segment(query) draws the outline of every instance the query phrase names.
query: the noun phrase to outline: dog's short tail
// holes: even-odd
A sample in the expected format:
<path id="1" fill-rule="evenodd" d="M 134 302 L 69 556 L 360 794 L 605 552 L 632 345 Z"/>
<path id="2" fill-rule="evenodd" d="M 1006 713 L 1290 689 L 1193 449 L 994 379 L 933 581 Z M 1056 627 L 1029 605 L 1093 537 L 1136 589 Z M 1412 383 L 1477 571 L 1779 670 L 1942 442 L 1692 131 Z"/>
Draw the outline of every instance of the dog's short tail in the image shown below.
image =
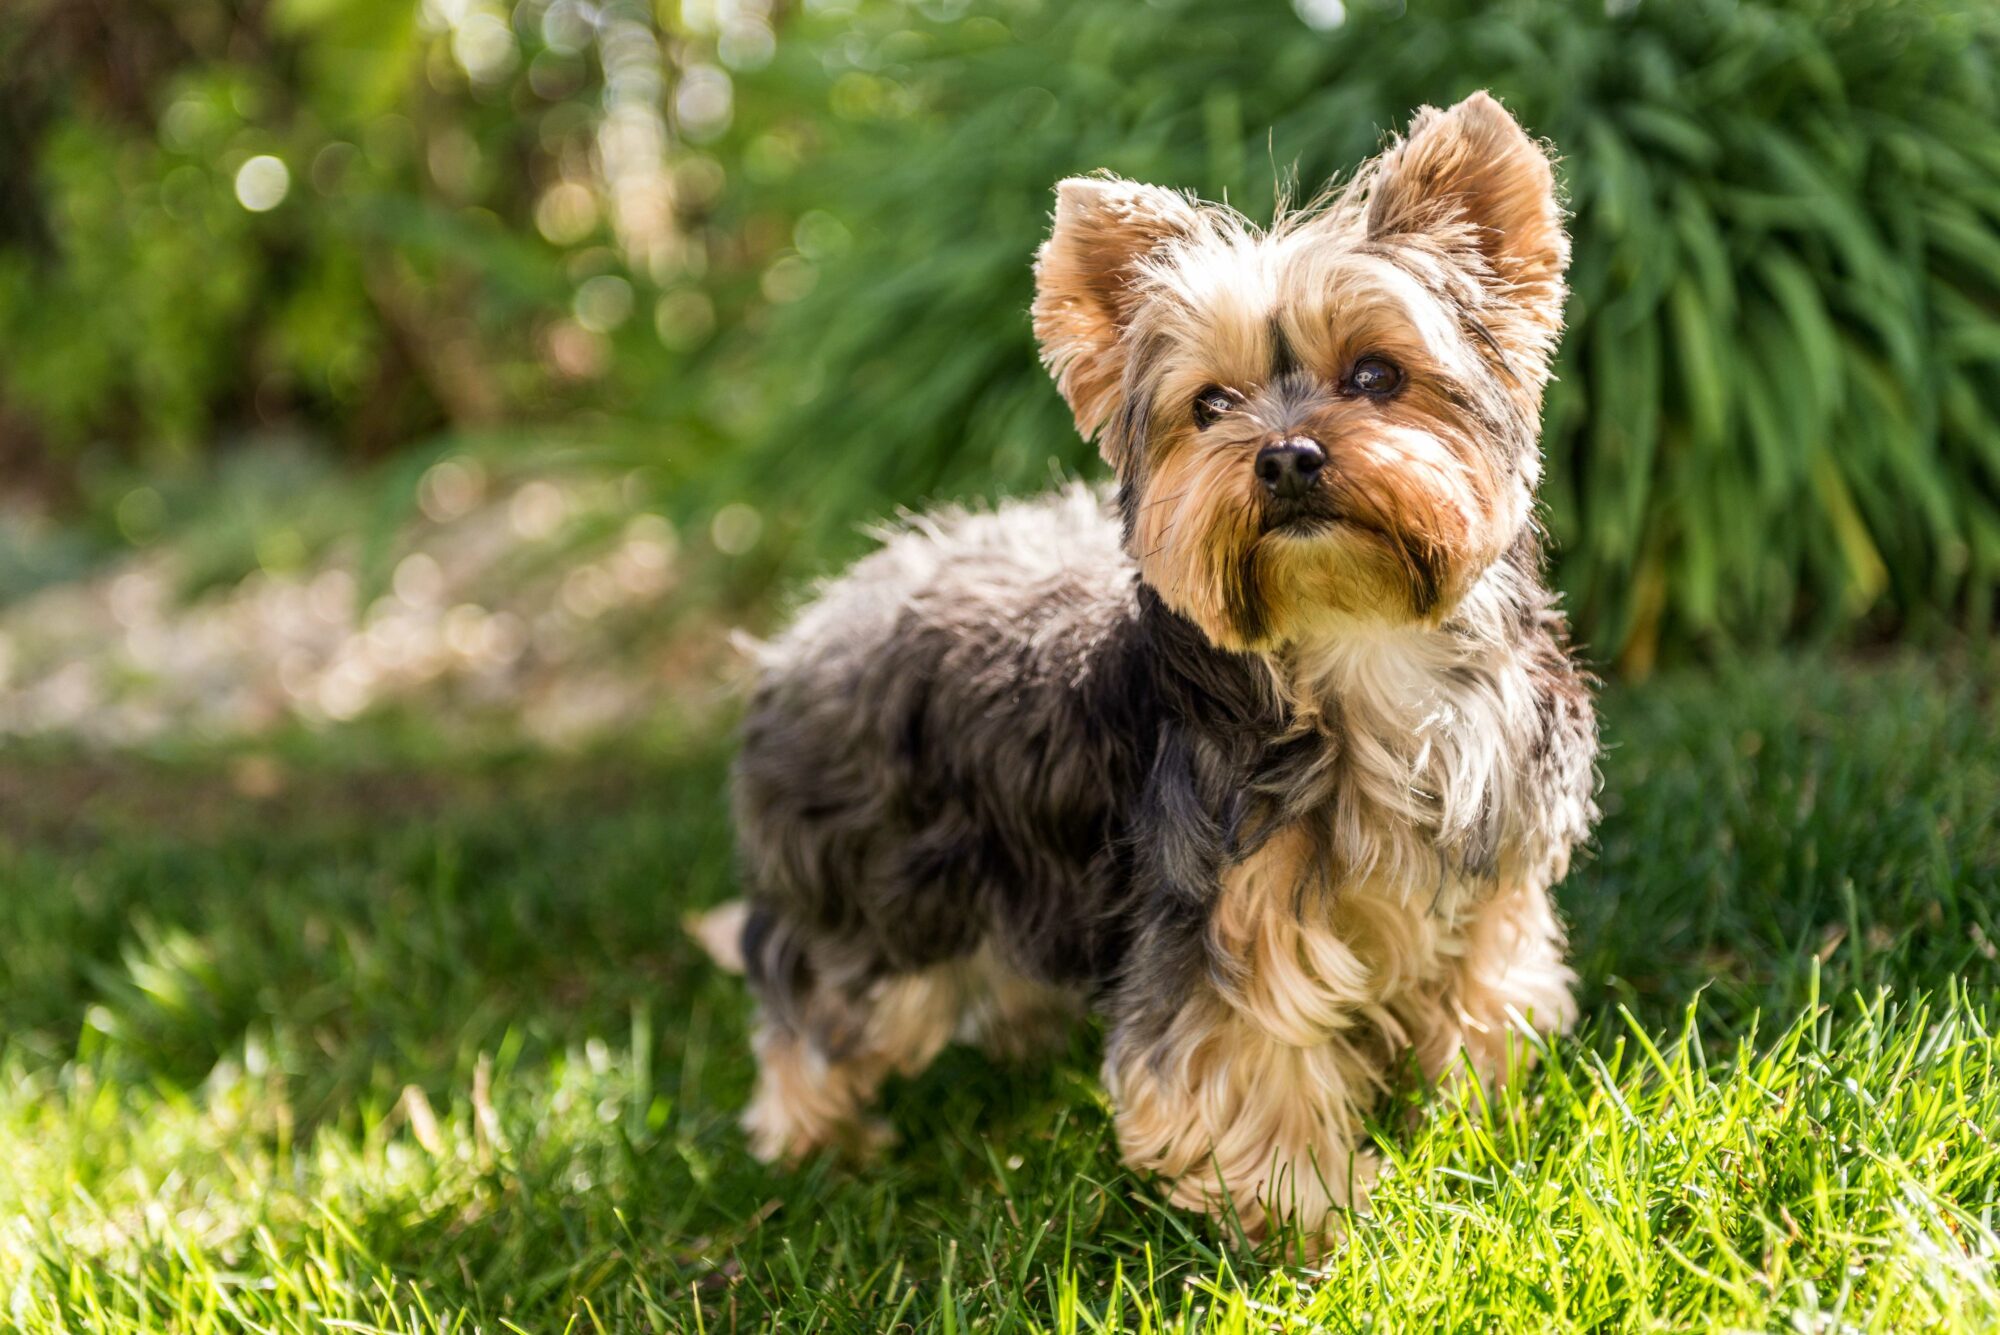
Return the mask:
<path id="1" fill-rule="evenodd" d="M 736 899 L 706 911 L 690 913 L 683 918 L 683 927 L 717 964 L 726 971 L 737 974 L 745 973 L 744 934 L 750 915 L 750 908 L 746 900 Z"/>

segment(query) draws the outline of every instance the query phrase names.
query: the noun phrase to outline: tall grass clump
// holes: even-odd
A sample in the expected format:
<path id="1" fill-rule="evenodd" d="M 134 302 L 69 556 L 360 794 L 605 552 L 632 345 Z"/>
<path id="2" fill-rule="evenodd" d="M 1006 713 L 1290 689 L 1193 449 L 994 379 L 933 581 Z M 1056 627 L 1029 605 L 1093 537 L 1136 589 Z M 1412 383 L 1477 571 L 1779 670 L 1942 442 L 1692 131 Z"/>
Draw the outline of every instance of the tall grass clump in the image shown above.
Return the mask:
<path id="1" fill-rule="evenodd" d="M 1306 187 L 1354 166 L 1414 109 L 1488 87 L 1561 151 L 1576 240 L 1570 325 L 1547 415 L 1546 516 L 1573 611 L 1593 651 L 1641 670 L 1664 652 L 1989 617 L 2000 569 L 2000 10 L 1984 0 L 1591 0 L 1208 4 L 1071 0 L 865 9 L 823 50 L 832 128 L 813 169 L 792 179 L 792 207 L 822 209 L 854 242 L 755 334 L 777 406 L 723 487 L 737 496 L 752 472 L 800 554 L 838 553 L 863 515 L 932 496 L 1032 488 L 1060 469 L 1095 467 L 1031 355 L 1028 264 L 1059 176 L 1101 168 L 1200 191 L 1267 216 L 1281 181 L 1295 171 Z"/>

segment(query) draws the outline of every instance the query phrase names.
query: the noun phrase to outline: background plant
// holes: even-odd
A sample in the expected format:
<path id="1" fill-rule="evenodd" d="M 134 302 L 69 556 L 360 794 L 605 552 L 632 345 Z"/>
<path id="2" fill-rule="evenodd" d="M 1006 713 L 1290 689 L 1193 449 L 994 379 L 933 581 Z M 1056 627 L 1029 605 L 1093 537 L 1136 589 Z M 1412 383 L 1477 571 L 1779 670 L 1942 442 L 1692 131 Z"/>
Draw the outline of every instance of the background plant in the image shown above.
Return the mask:
<path id="1" fill-rule="evenodd" d="M 219 446 L 291 433 L 370 459 L 466 432 L 600 446 L 658 466 L 665 509 L 686 520 L 734 506 L 723 547 L 745 592 L 851 554 L 861 521 L 928 498 L 1025 490 L 1094 464 L 1032 359 L 1027 265 L 1058 176 L 1103 167 L 1228 198 L 1259 215 L 1293 173 L 1308 188 L 1365 157 L 1414 107 L 1489 86 L 1561 150 L 1578 240 L 1571 327 L 1549 413 L 1547 512 L 1562 583 L 1593 652 L 1641 670 L 1661 655 L 1813 636 L 1987 622 L 2000 565 L 2000 11 L 1974 0 L 1537 0 L 1533 3 L 1125 0 L 686 0 L 274 0 L 264 5 L 29 2 L 0 29 L 0 467 L 115 514 L 124 541 L 150 541 L 144 506 L 117 509 L 133 470 L 193 472 Z"/>
<path id="2" fill-rule="evenodd" d="M 366 459 L 451 431 L 564 420 L 585 431 L 631 409 L 665 363 L 708 339 L 747 262 L 786 230 L 730 205 L 744 145 L 760 179 L 779 178 L 798 156 L 782 95 L 739 105 L 727 67 L 751 72 L 769 63 L 775 46 L 769 3 L 691 4 L 663 14 L 641 0 L 272 0 L 269 4 L 28 1 L 0 24 L 0 321 L 0 422 L 10 463 L 60 476 L 97 457 L 164 471 L 248 435 L 304 432 Z"/>
<path id="3" fill-rule="evenodd" d="M 1280 3 L 1141 6 L 1087 1 L 1012 16 L 1005 32 L 987 16 L 871 31 L 833 94 L 873 110 L 874 133 L 848 136 L 802 184 L 863 238 L 859 251 L 781 318 L 761 346 L 798 403 L 751 443 L 744 473 L 776 481 L 813 553 L 884 500 L 1043 483 L 1051 467 L 1092 467 L 1030 357 L 1026 257 L 1044 229 L 1051 181 L 1096 167 L 1191 188 L 1263 215 L 1293 170 L 1308 189 L 1370 153 L 1412 108 L 1489 87 L 1562 152 L 1577 241 L 1570 329 L 1548 415 L 1547 519 L 1561 553 L 1558 572 L 1592 646 L 1643 668 L 1663 643 L 1768 642 L 1788 632 L 1989 612 L 2000 555 L 2000 138 L 1993 79 L 2000 10 L 1945 0 L 1782 0 L 1758 3 L 1300 4 L 1313 29 Z"/>

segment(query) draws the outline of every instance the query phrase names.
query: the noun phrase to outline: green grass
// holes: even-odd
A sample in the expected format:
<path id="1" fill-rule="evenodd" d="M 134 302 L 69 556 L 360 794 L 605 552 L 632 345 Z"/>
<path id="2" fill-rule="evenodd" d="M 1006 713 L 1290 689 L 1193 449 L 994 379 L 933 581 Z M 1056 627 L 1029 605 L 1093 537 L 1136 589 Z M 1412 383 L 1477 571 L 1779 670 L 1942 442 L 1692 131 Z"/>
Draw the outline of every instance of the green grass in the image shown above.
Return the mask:
<path id="1" fill-rule="evenodd" d="M 1373 1207 L 1316 1274 L 1161 1206 L 1118 1162 L 1087 1031 L 1064 1060 L 1013 1072 L 958 1050 L 887 1096 L 904 1146 L 861 1175 L 821 1162 L 787 1173 L 752 1163 L 732 1122 L 749 1084 L 741 987 L 704 964 L 677 929 L 681 912 L 731 893 L 719 741 L 681 739 L 594 757 L 378 758 L 354 739 L 169 759 L 13 755 L 0 778 L 0 1321 L 25 1330 L 1375 1330 L 1991 1330 L 2000 1319 L 1995 1209 L 2000 1197 L 2000 830 L 2000 707 L 1990 660 L 1833 669 L 1821 662 L 1667 679 L 1608 700 L 1603 838 L 1564 887 L 1587 1017 L 1510 1104 L 1443 1107 L 1418 1125 L 1392 1114 L 1378 1133 L 1391 1165 Z"/>

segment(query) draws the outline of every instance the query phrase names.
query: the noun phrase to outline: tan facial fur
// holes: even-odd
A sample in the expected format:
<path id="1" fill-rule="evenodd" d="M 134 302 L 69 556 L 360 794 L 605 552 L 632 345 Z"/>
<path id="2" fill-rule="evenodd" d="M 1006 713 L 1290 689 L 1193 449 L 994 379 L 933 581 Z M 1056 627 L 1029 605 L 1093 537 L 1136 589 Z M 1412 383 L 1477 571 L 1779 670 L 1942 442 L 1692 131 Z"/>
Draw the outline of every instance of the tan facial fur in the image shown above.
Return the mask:
<path id="1" fill-rule="evenodd" d="M 1479 94 L 1447 112 L 1423 111 L 1409 133 L 1340 192 L 1261 231 L 1233 212 L 1158 189 L 1103 179 L 1070 180 L 1061 188 L 1054 231 L 1038 262 L 1037 336 L 1083 431 L 1096 437 L 1127 491 L 1128 543 L 1145 579 L 1222 648 L 1267 651 L 1305 638 L 1328 619 L 1361 616 L 1424 622 L 1441 618 L 1527 524 L 1537 475 L 1536 421 L 1559 316 L 1566 248 L 1547 157 L 1492 100 Z M 1294 437 L 1312 441 L 1326 458 L 1310 523 L 1274 519 L 1254 468 L 1260 449 Z M 1396 391 L 1378 396 L 1355 391 L 1349 377 L 1361 358 L 1384 359 L 1401 374 Z M 1196 419 L 1193 402 L 1209 386 L 1228 392 L 1235 407 L 1210 425 Z"/>

